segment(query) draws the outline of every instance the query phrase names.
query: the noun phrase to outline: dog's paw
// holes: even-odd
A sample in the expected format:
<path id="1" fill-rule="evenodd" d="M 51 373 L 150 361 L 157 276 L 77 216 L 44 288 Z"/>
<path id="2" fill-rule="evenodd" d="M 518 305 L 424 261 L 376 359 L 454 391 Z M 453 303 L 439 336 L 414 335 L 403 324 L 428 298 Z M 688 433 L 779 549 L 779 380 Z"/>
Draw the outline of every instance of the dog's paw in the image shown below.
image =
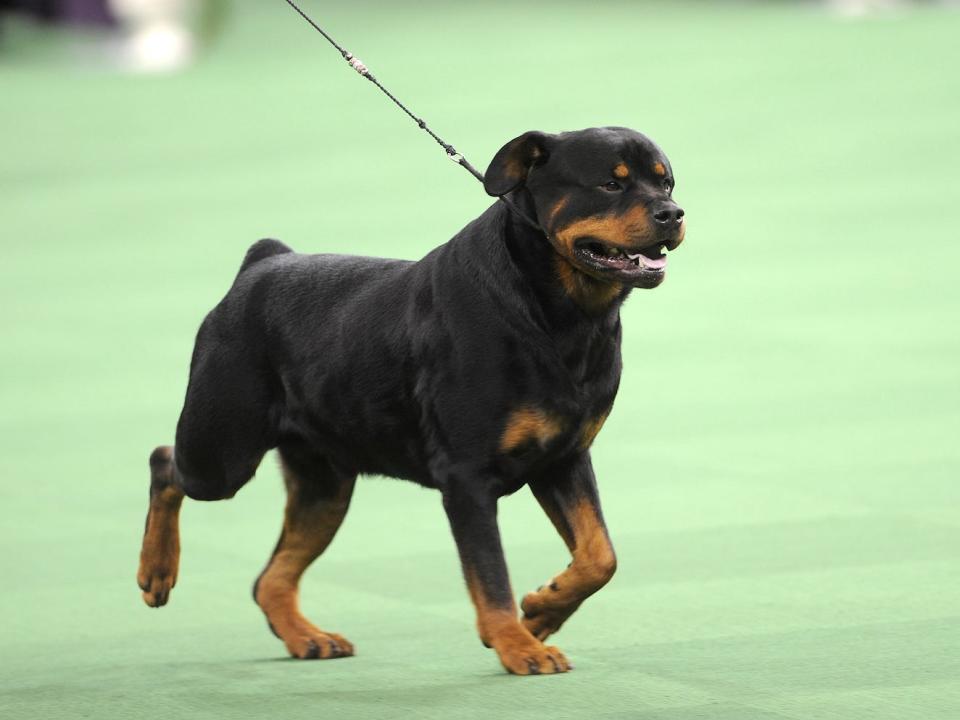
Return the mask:
<path id="1" fill-rule="evenodd" d="M 494 637 L 488 639 L 497 653 L 504 668 L 513 674 L 522 675 L 553 674 L 566 672 L 573 668 L 559 648 L 544 645 L 525 630 L 515 620 L 512 624 L 501 629 Z"/>
<path id="2" fill-rule="evenodd" d="M 180 546 L 175 514 L 171 520 L 163 520 L 152 512 L 151 517 L 148 521 L 148 527 L 143 542 L 137 574 L 137 584 L 143 592 L 144 602 L 151 607 L 161 607 L 167 603 L 171 590 L 176 584 L 179 562 Z"/>
<path id="3" fill-rule="evenodd" d="M 169 446 L 160 446 L 153 451 L 149 459 L 151 474 L 151 485 L 150 504 L 142 544 L 137 575 L 137 584 L 143 592 L 144 602 L 151 607 L 160 607 L 166 604 L 177 579 L 180 549 L 178 522 L 178 515 L 184 492 L 172 483 L 173 475 L 173 448 Z"/>
<path id="4" fill-rule="evenodd" d="M 534 592 L 528 593 L 521 602 L 521 607 L 523 614 L 521 621 L 523 627 L 539 640 L 543 641 L 551 635 L 557 632 L 577 608 L 579 604 L 560 604 L 555 601 L 551 602 L 551 597 L 547 593 L 551 592 L 551 588 L 545 588 Z"/>
<path id="5" fill-rule="evenodd" d="M 168 601 L 170 593 L 176 582 L 176 570 L 168 567 L 154 567 L 147 570 L 142 563 L 137 575 L 137 582 L 142 592 L 143 601 L 149 606 L 156 608 L 165 605 Z"/>
<path id="6" fill-rule="evenodd" d="M 345 638 L 337 634 L 312 629 L 306 633 L 298 633 L 282 638 L 291 656 L 300 659 L 328 659 L 354 656 L 354 646 Z"/>
<path id="7" fill-rule="evenodd" d="M 572 666 L 562 652 L 556 647 L 544 645 L 538 641 L 534 641 L 524 644 L 516 644 L 497 650 L 501 663 L 510 673 L 518 675 L 531 675 L 563 673 L 571 670 Z"/>

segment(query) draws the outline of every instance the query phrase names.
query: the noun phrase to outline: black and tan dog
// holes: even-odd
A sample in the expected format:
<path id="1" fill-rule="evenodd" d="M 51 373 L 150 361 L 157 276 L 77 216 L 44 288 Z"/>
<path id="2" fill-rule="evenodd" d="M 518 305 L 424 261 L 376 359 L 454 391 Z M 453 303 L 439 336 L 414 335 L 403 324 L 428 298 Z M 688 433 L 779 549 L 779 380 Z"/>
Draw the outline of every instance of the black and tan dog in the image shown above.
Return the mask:
<path id="1" fill-rule="evenodd" d="M 158 447 L 151 456 L 150 504 L 137 579 L 148 606 L 164 606 L 176 581 L 179 555 L 178 512 L 184 495 L 197 500 L 229 499 L 252 477 L 267 450 L 278 448 L 288 493 L 282 532 L 272 557 L 254 586 L 254 598 L 291 654 L 302 659 L 350 656 L 354 648 L 344 637 L 316 628 L 298 610 L 298 583 L 303 572 L 329 545 L 345 515 L 358 474 L 379 474 L 411 480 L 441 492 L 484 644 L 494 648 L 506 670 L 517 674 L 562 673 L 571 667 L 562 652 L 542 642 L 613 575 L 617 563 L 601 514 L 589 449 L 613 405 L 621 372 L 619 307 L 633 287 L 654 288 L 665 278 L 666 250 L 674 250 L 684 237 L 683 212 L 671 198 L 674 180 L 668 159 L 649 138 L 625 128 L 600 128 L 555 135 L 531 131 L 506 144 L 492 160 L 483 183 L 490 196 L 508 196 L 521 213 L 498 201 L 449 241 L 417 262 L 338 255 L 301 255 L 275 240 L 260 240 L 249 249 L 230 291 L 205 319 L 197 336 L 186 399 L 173 446 Z M 497 530 L 497 501 L 527 484 L 572 553 L 572 563 L 543 587 L 524 596 L 519 619 Z"/>

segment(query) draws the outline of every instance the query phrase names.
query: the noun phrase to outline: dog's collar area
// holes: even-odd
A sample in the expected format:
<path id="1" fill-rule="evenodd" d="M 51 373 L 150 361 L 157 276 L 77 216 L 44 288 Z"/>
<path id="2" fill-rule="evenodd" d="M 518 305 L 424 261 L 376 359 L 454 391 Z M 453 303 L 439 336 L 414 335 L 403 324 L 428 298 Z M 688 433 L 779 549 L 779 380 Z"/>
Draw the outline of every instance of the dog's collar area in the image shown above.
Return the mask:
<path id="1" fill-rule="evenodd" d="M 515 215 L 521 219 L 528 225 L 535 230 L 542 233 L 545 232 L 539 223 L 522 210 L 516 203 L 509 199 L 504 195 L 498 196 L 498 200 L 502 201 Z"/>

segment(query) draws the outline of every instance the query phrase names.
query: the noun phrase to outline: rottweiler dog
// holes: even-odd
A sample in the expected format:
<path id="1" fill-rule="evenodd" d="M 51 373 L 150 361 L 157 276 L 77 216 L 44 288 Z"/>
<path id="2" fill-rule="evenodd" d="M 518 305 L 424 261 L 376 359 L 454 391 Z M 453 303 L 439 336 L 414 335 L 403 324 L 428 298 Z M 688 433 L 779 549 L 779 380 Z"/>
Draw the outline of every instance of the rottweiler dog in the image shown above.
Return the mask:
<path id="1" fill-rule="evenodd" d="M 621 305 L 633 288 L 654 288 L 664 281 L 667 255 L 684 240 L 684 212 L 672 198 L 674 176 L 666 155 L 648 137 L 627 128 L 608 127 L 556 134 L 532 131 L 513 139 L 496 153 L 484 177 L 485 192 L 510 202 L 496 202 L 449 241 L 416 262 L 330 254 L 299 254 L 274 239 L 259 240 L 248 250 L 231 289 L 204 320 L 197 335 L 185 401 L 173 445 L 157 447 L 150 457 L 150 500 L 137 580 L 149 607 L 164 606 L 177 579 L 179 552 L 178 515 L 182 499 L 215 500 L 231 498 L 254 474 L 266 451 L 277 448 L 288 495 L 281 536 L 252 593 L 273 631 L 296 658 L 335 658 L 354 654 L 349 640 L 311 624 L 298 610 L 299 577 L 331 542 L 347 511 L 357 475 L 376 474 L 405 479 L 439 490 L 457 548 L 482 643 L 495 650 L 505 669 L 516 674 L 560 673 L 572 667 L 561 651 L 543 642 L 615 573 L 616 559 L 601 513 L 589 449 L 613 406 L 621 373 Z M 519 618 L 498 533 L 497 502 L 527 485 L 569 549 L 573 561 L 544 586 L 524 596 Z"/>

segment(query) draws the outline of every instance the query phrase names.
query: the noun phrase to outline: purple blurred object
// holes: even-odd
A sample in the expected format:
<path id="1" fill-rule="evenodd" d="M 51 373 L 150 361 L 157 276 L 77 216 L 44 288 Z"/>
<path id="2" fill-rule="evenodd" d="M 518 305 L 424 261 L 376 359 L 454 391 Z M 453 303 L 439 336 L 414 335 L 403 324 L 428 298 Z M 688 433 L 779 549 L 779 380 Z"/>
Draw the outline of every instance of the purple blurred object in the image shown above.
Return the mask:
<path id="1" fill-rule="evenodd" d="M 26 14 L 47 22 L 80 25 L 112 26 L 116 25 L 116 21 L 109 9 L 107 0 L 0 0 L 0 14 L 13 11 Z"/>

